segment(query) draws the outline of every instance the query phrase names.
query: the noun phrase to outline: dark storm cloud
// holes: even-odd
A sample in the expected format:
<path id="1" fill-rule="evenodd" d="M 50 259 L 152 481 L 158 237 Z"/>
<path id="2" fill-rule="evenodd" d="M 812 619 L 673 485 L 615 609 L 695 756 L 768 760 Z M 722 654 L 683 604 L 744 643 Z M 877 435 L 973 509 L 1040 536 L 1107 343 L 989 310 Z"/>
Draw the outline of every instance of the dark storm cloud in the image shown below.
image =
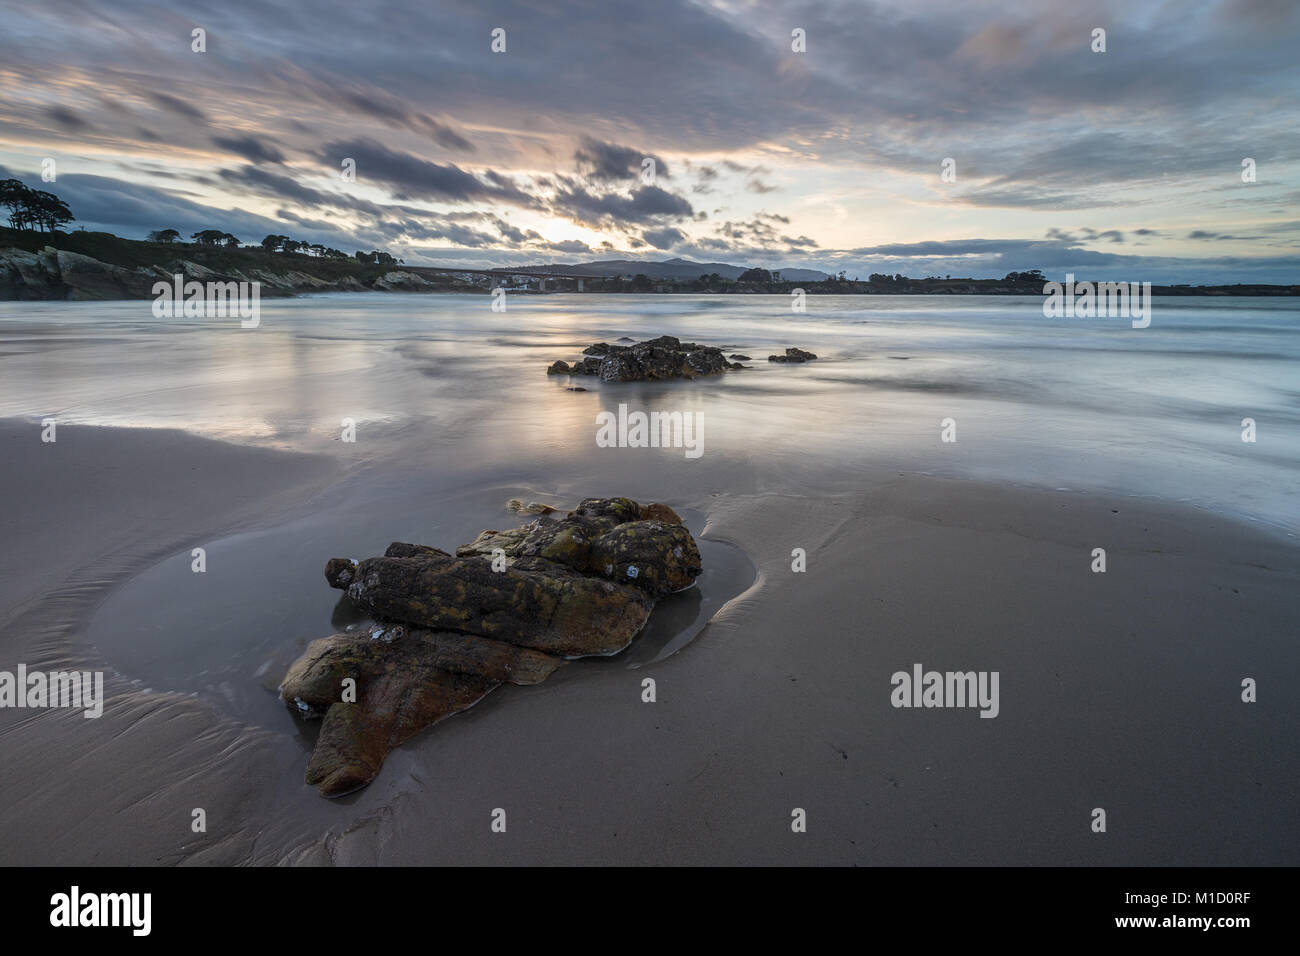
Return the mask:
<path id="1" fill-rule="evenodd" d="M 139 92 L 159 109 L 198 123 L 206 124 L 208 120 L 207 116 L 203 110 L 189 102 L 176 96 L 151 89 L 143 89 Z"/>
<path id="2" fill-rule="evenodd" d="M 281 208 L 276 211 L 276 217 L 280 220 L 291 223 L 297 226 L 308 228 L 319 231 L 332 231 L 336 229 L 334 225 L 326 221 L 303 216 L 290 209 Z"/>
<path id="3" fill-rule="evenodd" d="M 377 143 L 353 140 L 329 143 L 320 150 L 318 158 L 337 170 L 344 159 L 355 159 L 357 179 L 381 184 L 391 189 L 394 197 L 399 200 L 423 199 L 460 203 L 475 201 L 492 201 L 524 206 L 537 206 L 536 198 L 523 191 L 507 177 L 499 173 L 490 173 L 485 176 L 487 182 L 453 164 L 441 164 L 422 159 L 408 153 L 391 150 Z"/>
<path id="4" fill-rule="evenodd" d="M 693 214 L 693 209 L 685 199 L 654 185 L 643 186 L 626 196 L 620 193 L 595 194 L 580 186 L 566 185 L 559 190 L 551 201 L 550 206 L 555 213 L 588 225 L 620 227 L 688 218 Z"/>
<path id="5" fill-rule="evenodd" d="M 523 230 L 496 216 L 486 216 L 483 221 L 493 226 L 501 237 L 509 242 L 520 244 L 531 241 L 540 241 L 543 237 L 534 230 Z"/>
<path id="6" fill-rule="evenodd" d="M 272 141 L 262 138 L 249 136 L 241 137 L 223 137 L 217 136 L 212 139 L 214 144 L 253 162 L 268 162 L 278 164 L 284 162 L 284 156 Z"/>
<path id="7" fill-rule="evenodd" d="M 642 239 L 650 245 L 658 249 L 669 249 L 685 240 L 685 235 L 678 229 L 670 227 L 656 230 L 648 230 L 642 233 Z"/>
<path id="8" fill-rule="evenodd" d="M 221 169 L 218 174 L 225 182 L 246 186 L 258 194 L 270 196 L 283 200 L 291 200 L 312 207 L 349 205 L 347 199 L 304 186 L 287 176 L 258 167 L 249 165 L 235 169 Z"/>
<path id="9" fill-rule="evenodd" d="M 296 202 L 317 209 L 329 208 L 347 211 L 360 219 L 359 231 L 373 230 L 387 237 L 403 236 L 410 239 L 441 239 L 474 248 L 498 245 L 503 240 L 520 244 L 542 240 L 541 236 L 533 230 L 520 230 L 497 216 L 479 211 L 444 214 L 400 204 L 380 204 L 339 192 L 327 192 L 306 186 L 285 175 L 252 165 L 233 169 L 220 170 L 219 176 L 225 181 L 240 184 L 264 196 Z M 487 226 L 496 231 L 490 234 L 474 226 Z"/>
<path id="10" fill-rule="evenodd" d="M 739 245 L 755 244 L 759 248 L 768 249 L 779 246 L 787 248 L 814 248 L 819 244 L 808 236 L 794 237 L 779 234 L 773 223 L 789 225 L 789 218 L 779 214 L 760 212 L 747 221 L 726 221 L 715 226 L 715 233 L 729 241 Z"/>
<path id="11" fill-rule="evenodd" d="M 401 231 L 404 236 L 412 240 L 427 239 L 425 240 L 445 239 L 457 246 L 469 248 L 491 247 L 497 244 L 497 239 L 494 235 L 461 224 L 445 223 L 435 226 L 428 226 L 413 220 L 406 220 L 401 225 Z"/>
<path id="12" fill-rule="evenodd" d="M 1118 230 L 1106 230 L 1102 231 L 1089 227 L 1083 227 L 1076 233 L 1072 233 L 1056 228 L 1052 228 L 1047 231 L 1046 239 L 1067 242 L 1083 242 L 1106 241 L 1114 243 L 1123 243 L 1125 239 L 1124 234 Z M 1138 229 L 1139 234 L 1144 231 Z"/>
<path id="13" fill-rule="evenodd" d="M 663 159 L 648 152 L 584 137 L 574 155 L 574 159 L 580 171 L 589 179 L 600 182 L 614 182 L 630 179 L 638 179 L 641 175 L 645 158 L 653 160 L 655 175 L 670 179 L 669 166 Z"/>
<path id="14" fill-rule="evenodd" d="M 417 109 L 412 109 L 399 98 L 385 90 L 363 81 L 345 82 L 332 75 L 322 77 L 300 77 L 299 88 L 301 92 L 310 94 L 320 103 L 334 108 L 349 107 L 351 112 L 384 121 L 390 126 L 407 129 L 451 150 L 473 153 L 475 146 L 458 131 Z"/>
<path id="15" fill-rule="evenodd" d="M 73 110 L 60 106 L 54 106 L 47 111 L 47 116 L 56 124 L 64 129 L 71 131 L 77 131 L 86 129 L 90 127 L 90 123 Z"/>

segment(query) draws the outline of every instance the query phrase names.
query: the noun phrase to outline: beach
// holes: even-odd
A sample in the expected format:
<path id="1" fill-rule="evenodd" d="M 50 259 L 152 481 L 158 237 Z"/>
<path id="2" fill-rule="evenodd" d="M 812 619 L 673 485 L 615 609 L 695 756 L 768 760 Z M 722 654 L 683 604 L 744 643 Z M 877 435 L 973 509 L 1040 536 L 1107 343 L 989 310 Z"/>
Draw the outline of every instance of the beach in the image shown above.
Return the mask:
<path id="1" fill-rule="evenodd" d="M 1028 315 L 983 303 L 957 337 L 930 318 L 965 305 L 856 303 L 797 322 L 762 321 L 751 304 L 540 297 L 503 318 L 485 317 L 486 300 L 390 295 L 385 302 L 329 295 L 268 305 L 258 332 L 149 321 L 141 303 L 97 304 L 94 328 L 70 304 L 6 305 L 0 323 L 6 373 L 0 392 L 4 559 L 0 567 L 0 667 L 103 669 L 107 699 L 98 720 L 73 710 L 0 710 L 2 862 L 13 864 L 960 864 L 1236 865 L 1296 863 L 1297 587 L 1295 448 L 1285 374 L 1293 359 L 1266 305 L 1245 319 L 1214 303 L 1139 340 L 1098 323 L 1049 341 L 1027 337 Z M 581 498 L 613 495 L 671 504 L 701 544 L 708 578 L 656 610 L 649 633 L 620 658 L 571 662 L 540 686 L 506 688 L 392 752 L 375 783 L 348 797 L 326 801 L 302 780 L 312 738 L 275 697 L 277 681 L 308 641 L 331 633 L 337 598 L 321 576 L 328 557 L 376 555 L 394 539 L 449 548 L 520 520 L 504 508 L 511 497 L 573 508 Z M 699 382 L 606 384 L 547 380 L 545 368 L 593 343 L 667 332 L 745 352 L 758 367 Z M 596 447 L 595 414 L 620 405 L 703 414 L 703 450 Z M 999 674 L 996 718 L 971 707 L 894 707 L 891 679 L 914 668 Z M 817 362 L 780 368 L 765 357 L 788 346 L 811 347 Z M 1181 383 L 1160 408 L 1140 393 L 1144 381 Z M 1261 422 L 1262 445 L 1241 447 L 1243 407 Z M 43 417 L 58 419 L 57 442 L 41 442 Z M 955 419 L 957 442 L 943 443 L 940 422 Z M 1258 703 L 1241 699 L 1246 678 L 1258 682 Z M 489 828 L 495 809 L 506 811 L 506 833 Z M 194 547 L 205 548 L 206 571 L 192 571 Z M 642 701 L 644 678 L 656 681 L 656 702 Z"/>

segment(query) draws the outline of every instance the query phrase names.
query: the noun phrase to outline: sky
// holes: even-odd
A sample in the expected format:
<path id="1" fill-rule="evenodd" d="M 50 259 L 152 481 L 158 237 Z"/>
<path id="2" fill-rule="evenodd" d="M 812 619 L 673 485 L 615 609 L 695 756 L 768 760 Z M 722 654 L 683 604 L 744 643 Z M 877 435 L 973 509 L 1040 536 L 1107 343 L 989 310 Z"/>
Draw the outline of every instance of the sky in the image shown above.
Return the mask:
<path id="1" fill-rule="evenodd" d="M 412 263 L 469 267 L 667 258 L 831 272 L 992 277 L 1036 267 L 1051 277 L 1165 283 L 1300 282 L 1300 3 L 1295 0 L 789 2 L 674 0 L 423 0 L 406 2 L 90 2 L 0 0 L 0 174 L 59 194 L 84 227 L 138 239 L 157 229 L 221 229 L 253 244 L 274 233 L 351 251 L 383 249 Z"/>

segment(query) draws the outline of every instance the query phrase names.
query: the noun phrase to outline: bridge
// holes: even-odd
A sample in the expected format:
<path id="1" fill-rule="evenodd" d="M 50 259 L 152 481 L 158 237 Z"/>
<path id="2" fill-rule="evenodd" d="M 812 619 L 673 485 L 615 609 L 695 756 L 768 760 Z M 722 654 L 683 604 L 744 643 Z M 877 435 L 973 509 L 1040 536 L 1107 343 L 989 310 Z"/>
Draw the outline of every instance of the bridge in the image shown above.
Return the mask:
<path id="1" fill-rule="evenodd" d="M 481 269 L 469 268 L 416 266 L 404 265 L 402 269 L 416 274 L 425 273 L 442 275 L 451 274 L 465 274 L 479 276 L 487 276 L 488 278 L 537 280 L 539 291 L 545 291 L 545 283 L 547 279 L 576 280 L 578 292 L 584 291 L 584 280 L 602 280 L 616 278 L 615 274 L 589 275 L 545 271 L 497 269 Z"/>

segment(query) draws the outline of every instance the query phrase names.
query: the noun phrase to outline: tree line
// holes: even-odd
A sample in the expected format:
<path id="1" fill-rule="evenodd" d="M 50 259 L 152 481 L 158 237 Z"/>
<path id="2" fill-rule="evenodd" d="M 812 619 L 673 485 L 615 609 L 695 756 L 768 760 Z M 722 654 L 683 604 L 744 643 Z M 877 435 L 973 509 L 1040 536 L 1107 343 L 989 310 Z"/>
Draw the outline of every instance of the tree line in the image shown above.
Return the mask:
<path id="1" fill-rule="evenodd" d="M 8 220 L 11 228 L 22 231 L 54 232 L 62 226 L 75 220 L 66 203 L 55 195 L 45 191 L 31 189 L 17 179 L 0 180 L 0 204 L 9 210 Z"/>
<path id="2" fill-rule="evenodd" d="M 258 245 L 265 251 L 272 254 L 297 254 L 334 259 L 354 258 L 362 264 L 375 265 L 392 265 L 403 264 L 403 260 L 395 257 L 386 252 L 375 250 L 368 252 L 357 251 L 350 257 L 343 251 L 317 243 L 294 239 L 288 236 L 272 234 L 264 237 Z M 195 232 L 189 237 L 193 242 L 203 246 L 233 248 L 241 246 L 242 240 L 232 234 L 213 229 Z M 148 241 L 157 243 L 170 244 L 181 240 L 182 234 L 173 228 L 149 232 Z"/>
<path id="3" fill-rule="evenodd" d="M 295 240 L 288 236 L 280 235 L 268 235 L 261 240 L 260 245 L 266 252 L 277 253 L 297 253 L 327 258 L 345 259 L 349 258 L 345 252 L 317 243 L 313 244 L 306 241 Z"/>

